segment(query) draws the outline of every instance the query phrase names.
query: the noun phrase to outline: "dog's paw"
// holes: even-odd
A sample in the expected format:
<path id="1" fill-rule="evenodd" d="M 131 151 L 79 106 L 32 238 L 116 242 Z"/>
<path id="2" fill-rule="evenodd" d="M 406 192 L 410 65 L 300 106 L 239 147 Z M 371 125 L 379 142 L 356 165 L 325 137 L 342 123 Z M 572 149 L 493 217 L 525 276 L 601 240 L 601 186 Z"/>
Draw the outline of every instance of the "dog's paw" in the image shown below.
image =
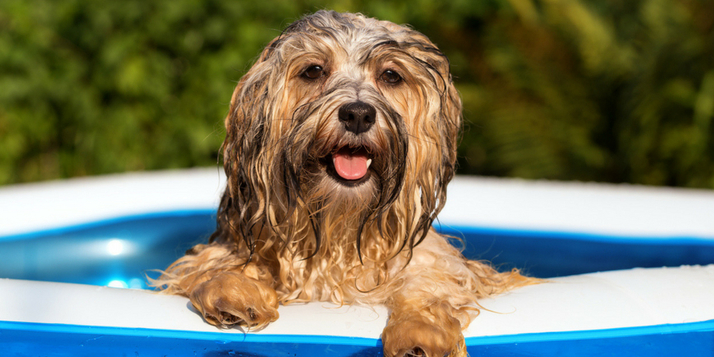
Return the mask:
<path id="1" fill-rule="evenodd" d="M 235 325 L 241 325 L 250 328 L 261 329 L 278 318 L 278 304 L 277 295 L 274 289 L 256 280 L 247 277 L 241 273 L 231 272 L 224 272 L 197 286 L 191 293 L 189 297 L 193 305 L 203 316 L 207 322 L 220 327 L 227 327 Z"/>
<path id="2" fill-rule="evenodd" d="M 417 312 L 413 312 L 409 314 L 393 314 L 383 332 L 382 337 L 385 357 L 410 357 L 414 356 L 423 357 L 458 357 L 467 356 L 464 340 L 458 320 L 452 318 L 447 321 L 441 321 L 434 324 Z"/>

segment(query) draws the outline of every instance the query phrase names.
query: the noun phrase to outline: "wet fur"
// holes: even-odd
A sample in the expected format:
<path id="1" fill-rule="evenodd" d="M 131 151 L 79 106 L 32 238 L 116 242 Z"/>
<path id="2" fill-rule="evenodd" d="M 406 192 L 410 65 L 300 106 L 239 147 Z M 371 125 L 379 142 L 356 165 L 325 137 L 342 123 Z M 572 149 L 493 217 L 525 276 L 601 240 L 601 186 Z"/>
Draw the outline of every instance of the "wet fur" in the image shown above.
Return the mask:
<path id="1" fill-rule="evenodd" d="M 432 223 L 446 201 L 446 186 L 454 175 L 457 139 L 461 123 L 461 102 L 450 75 L 448 60 L 425 36 L 409 28 L 355 14 L 320 11 L 295 22 L 267 46 L 258 60 L 236 87 L 225 123 L 227 134 L 223 147 L 224 167 L 228 180 L 218 211 L 217 228 L 206 245 L 197 245 L 172 265 L 153 283 L 168 293 L 187 296 L 208 322 L 221 327 L 240 325 L 259 330 L 278 318 L 278 305 L 312 301 L 328 301 L 338 304 L 387 305 L 391 315 L 382 336 L 385 356 L 425 355 L 432 356 L 465 356 L 466 350 L 461 332 L 478 312 L 478 299 L 530 282 L 516 271 L 500 273 L 485 263 L 467 260 L 446 239 L 433 230 Z M 344 146 L 364 148 L 374 160 L 367 176 L 358 182 L 347 182 L 335 177 L 328 161 L 331 153 Z M 377 117 L 373 127 L 360 135 L 348 131 L 336 117 L 340 106 L 360 100 L 376 108 Z M 315 81 L 303 74 L 312 65 L 320 65 L 325 73 Z M 400 83 L 389 83 L 380 77 L 387 69 L 401 75 Z"/>

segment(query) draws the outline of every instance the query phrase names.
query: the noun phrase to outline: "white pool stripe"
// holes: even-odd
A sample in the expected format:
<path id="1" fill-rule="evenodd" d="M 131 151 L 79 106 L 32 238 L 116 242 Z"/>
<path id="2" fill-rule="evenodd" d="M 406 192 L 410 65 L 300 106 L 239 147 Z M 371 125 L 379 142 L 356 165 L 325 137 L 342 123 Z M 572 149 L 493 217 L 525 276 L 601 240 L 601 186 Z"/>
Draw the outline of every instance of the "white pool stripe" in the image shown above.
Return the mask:
<path id="1" fill-rule="evenodd" d="M 512 229 L 517 230 L 558 231 L 607 235 L 625 235 L 656 237 L 684 236 L 714 238 L 714 191 L 687 189 L 587 183 L 536 181 L 474 177 L 458 177 L 449 185 L 447 203 L 439 218 L 444 224 Z"/>
<path id="2" fill-rule="evenodd" d="M 0 236 L 6 236 L 88 223 L 95 221 L 148 213 L 193 209 L 215 209 L 225 184 L 224 174 L 217 168 L 135 173 L 93 177 L 0 187 Z"/>
<path id="3" fill-rule="evenodd" d="M 714 293 L 714 264 L 706 267 L 691 267 L 631 270 L 591 274 L 553 279 L 548 283 L 528 287 L 481 302 L 485 308 L 464 333 L 467 338 L 475 337 L 575 331 L 586 331 L 700 322 L 714 320 L 714 305 L 710 302 Z M 205 332 L 243 335 L 243 331 L 236 329 L 220 330 L 206 323 L 192 309 L 186 298 L 160 295 L 145 291 L 69 284 L 0 279 L 0 320 L 19 322 Z M 347 337 L 378 338 L 387 321 L 387 310 L 383 307 L 367 308 L 358 306 L 337 308 L 325 303 L 287 305 L 279 308 L 280 318 L 264 330 L 250 333 L 272 335 L 343 336 Z"/>
<path id="4" fill-rule="evenodd" d="M 456 177 L 449 187 L 447 203 L 439 218 L 442 224 L 506 229 L 562 232 L 625 236 L 714 238 L 714 191 L 620 185 L 572 183 L 474 177 Z M 226 180 L 219 168 L 185 170 L 123 174 L 0 187 L 0 237 L 49 229 L 130 215 L 188 209 L 215 209 Z"/>

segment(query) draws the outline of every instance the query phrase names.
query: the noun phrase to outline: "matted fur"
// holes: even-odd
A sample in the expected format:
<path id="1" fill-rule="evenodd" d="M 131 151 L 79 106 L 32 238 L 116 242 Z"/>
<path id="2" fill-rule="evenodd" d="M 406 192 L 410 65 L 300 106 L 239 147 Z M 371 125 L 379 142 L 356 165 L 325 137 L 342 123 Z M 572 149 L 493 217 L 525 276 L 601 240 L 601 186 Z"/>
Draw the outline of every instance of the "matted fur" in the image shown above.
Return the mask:
<path id="1" fill-rule="evenodd" d="M 516 271 L 501 274 L 485 263 L 468 260 L 430 226 L 446 201 L 446 186 L 454 174 L 458 134 L 461 124 L 461 102 L 450 75 L 448 60 L 425 36 L 409 28 L 355 14 L 320 11 L 295 22 L 266 47 L 259 59 L 237 85 L 225 123 L 227 134 L 223 147 L 224 166 L 228 181 L 218 212 L 217 227 L 208 244 L 195 246 L 152 283 L 168 293 L 188 296 L 209 323 L 224 327 L 236 324 L 259 329 L 278 318 L 278 304 L 324 300 L 339 304 L 385 304 L 390 310 L 390 318 L 382 336 L 385 356 L 466 354 L 461 332 L 478 312 L 478 299 L 529 282 Z M 356 182 L 339 178 L 331 165 L 331 156 L 345 146 L 366 153 L 373 161 L 366 176 Z M 338 116 L 342 106 L 359 102 L 375 108 L 374 123 L 365 132 L 350 131 Z"/>

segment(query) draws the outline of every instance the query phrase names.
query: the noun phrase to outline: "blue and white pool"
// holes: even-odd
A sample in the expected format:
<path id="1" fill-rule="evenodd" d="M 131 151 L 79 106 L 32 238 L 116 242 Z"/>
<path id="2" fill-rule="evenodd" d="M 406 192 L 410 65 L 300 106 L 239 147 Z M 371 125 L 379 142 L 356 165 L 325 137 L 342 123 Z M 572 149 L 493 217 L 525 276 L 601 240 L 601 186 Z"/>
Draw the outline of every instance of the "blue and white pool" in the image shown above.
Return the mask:
<path id="1" fill-rule="evenodd" d="M 207 169 L 129 174 L 2 187 L 0 192 L 0 354 L 27 356 L 48 355 L 235 356 L 372 356 L 381 354 L 380 336 L 388 314 L 384 308 L 347 307 L 337 308 L 321 303 L 280 307 L 280 320 L 261 331 L 219 330 L 205 323 L 184 297 L 158 295 L 146 290 L 145 275 L 166 267 L 192 245 L 206 240 L 215 226 L 215 209 L 225 182 L 220 169 Z M 464 333 L 470 354 L 483 356 L 658 355 L 714 356 L 714 192 L 616 185 L 562 183 L 459 177 L 449 187 L 448 201 L 435 226 L 442 232 L 461 238 L 468 258 L 489 260 L 502 269 L 520 268 L 530 275 L 548 279 L 549 283 L 528 287 L 482 302 L 485 308 Z"/>

